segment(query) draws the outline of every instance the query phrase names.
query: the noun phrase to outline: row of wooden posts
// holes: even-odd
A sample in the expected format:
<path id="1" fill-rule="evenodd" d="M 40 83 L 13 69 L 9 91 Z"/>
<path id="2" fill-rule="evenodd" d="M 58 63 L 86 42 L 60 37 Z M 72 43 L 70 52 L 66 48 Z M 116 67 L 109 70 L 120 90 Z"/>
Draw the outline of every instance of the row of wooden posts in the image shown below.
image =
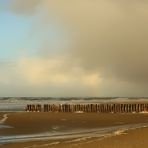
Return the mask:
<path id="1" fill-rule="evenodd" d="M 39 104 L 36 105 L 32 104 L 28 104 L 26 108 L 26 111 L 35 112 L 90 112 L 107 113 L 131 113 L 135 112 L 139 113 L 140 112 L 148 112 L 148 104 L 128 104 L 130 103 L 120 104 L 111 103 L 109 104 L 61 104 L 57 105 L 53 104 L 44 104 L 43 106 Z"/>

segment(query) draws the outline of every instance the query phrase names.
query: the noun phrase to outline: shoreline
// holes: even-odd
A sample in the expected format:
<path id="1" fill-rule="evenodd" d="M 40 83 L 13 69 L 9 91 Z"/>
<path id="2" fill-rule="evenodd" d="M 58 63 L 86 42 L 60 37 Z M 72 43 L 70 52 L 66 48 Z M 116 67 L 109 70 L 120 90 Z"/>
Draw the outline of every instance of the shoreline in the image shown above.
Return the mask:
<path id="1" fill-rule="evenodd" d="M 5 120 L 5 124 L 14 128 L 6 128 L 0 129 L 0 136 L 5 136 L 22 135 L 44 133 L 48 131 L 50 133 L 59 131 L 61 132 L 65 132 L 66 134 L 66 130 L 79 130 L 88 129 L 88 131 L 94 129 L 94 133 L 92 133 L 98 135 L 100 131 L 97 132 L 97 128 L 98 128 L 117 127 L 113 130 L 110 129 L 110 133 L 105 133 L 103 137 L 106 137 L 102 139 L 106 139 L 113 137 L 117 137 L 126 133 L 140 129 L 141 129 L 141 126 L 148 126 L 148 114 L 104 114 L 88 113 L 78 114 L 72 113 L 74 114 L 68 113 L 44 113 L 24 112 L 18 113 L 9 113 L 7 120 Z M 41 140 L 40 137 L 36 140 L 31 141 L 10 143 L 1 146 L 4 148 L 6 147 L 10 148 L 17 148 L 32 145 L 41 145 L 39 144 L 47 145 L 52 144 L 58 148 L 58 146 L 65 148 L 65 144 L 68 145 L 73 145 L 81 143 L 81 145 L 85 145 L 86 143 L 103 138 L 92 136 L 90 131 L 86 137 L 82 135 L 78 137 L 73 137 L 73 135 L 71 132 L 71 137 L 67 138 L 64 143 L 64 139 L 59 139 L 49 138 L 45 140 L 44 137 Z M 129 127 L 125 128 L 125 124 L 126 125 L 130 125 Z M 148 127 L 144 128 L 148 130 Z M 67 142 L 67 141 L 72 141 L 68 143 Z M 14 140 L 12 136 L 12 141 Z M 132 128 L 136 128 L 137 129 L 132 129 Z M 124 128 L 120 128 L 123 126 Z"/>
<path id="2" fill-rule="evenodd" d="M 137 124 L 118 126 L 114 127 L 110 127 L 102 129 L 100 127 L 99 131 L 98 129 L 88 129 L 87 128 L 88 132 L 84 131 L 63 133 L 53 134 L 53 135 L 45 133 L 38 134 L 22 135 L 18 136 L 20 135 L 10 136 L 6 136 L 4 145 L 5 144 L 14 143 L 30 142 L 34 141 L 34 142 L 39 140 L 41 141 L 45 141 L 49 140 L 56 141 L 66 139 L 66 141 L 72 139 L 79 139 L 78 142 L 81 139 L 97 138 L 102 139 L 104 137 L 110 137 L 124 134 L 126 132 L 131 130 L 135 130 L 140 128 L 144 128 L 147 127 L 148 129 L 148 123 L 144 123 L 146 124 Z M 104 130 L 104 132 L 100 131 L 103 130 Z M 7 139 L 9 137 L 8 141 Z M 4 138 L 3 139 L 4 141 Z"/>
<path id="3" fill-rule="evenodd" d="M 20 142 L 8 144 L 0 145 L 0 148 L 2 145 L 2 148 L 48 148 L 50 145 L 50 148 L 89 148 L 93 147 L 96 148 L 99 146 L 102 148 L 140 148 L 138 147 L 142 146 L 142 148 L 147 148 L 147 143 L 148 145 L 147 139 L 147 135 L 146 137 L 148 131 L 148 127 L 142 127 L 140 128 L 139 128 L 127 130 L 119 134 L 111 135 L 106 136 L 98 138 L 99 137 L 75 138 L 66 139 L 54 140 L 40 140 L 36 141 Z M 142 136 L 138 141 L 135 138 L 139 137 Z M 144 139 L 141 141 L 139 140 Z M 143 143 L 142 145 L 140 144 Z"/>

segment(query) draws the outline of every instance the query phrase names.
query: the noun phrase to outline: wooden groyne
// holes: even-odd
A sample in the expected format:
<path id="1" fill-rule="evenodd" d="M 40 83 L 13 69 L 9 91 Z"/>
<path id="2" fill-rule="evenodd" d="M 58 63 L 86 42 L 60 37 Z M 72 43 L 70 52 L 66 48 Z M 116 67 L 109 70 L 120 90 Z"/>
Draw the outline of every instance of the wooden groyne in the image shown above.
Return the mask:
<path id="1" fill-rule="evenodd" d="M 28 111 L 32 112 L 30 111 L 35 112 L 41 112 L 42 110 L 42 106 L 39 104 L 36 105 L 32 104 L 28 104 L 26 108 L 26 111 Z"/>
<path id="2" fill-rule="evenodd" d="M 144 103 L 138 103 L 132 104 L 126 103 L 120 104 L 116 103 L 112 103 L 106 104 L 108 103 L 105 103 L 101 104 L 46 104 L 42 105 L 38 104 L 36 105 L 32 104 L 28 104 L 26 108 L 26 111 L 33 112 L 87 112 L 106 113 L 133 113 L 148 112 L 148 104 Z"/>

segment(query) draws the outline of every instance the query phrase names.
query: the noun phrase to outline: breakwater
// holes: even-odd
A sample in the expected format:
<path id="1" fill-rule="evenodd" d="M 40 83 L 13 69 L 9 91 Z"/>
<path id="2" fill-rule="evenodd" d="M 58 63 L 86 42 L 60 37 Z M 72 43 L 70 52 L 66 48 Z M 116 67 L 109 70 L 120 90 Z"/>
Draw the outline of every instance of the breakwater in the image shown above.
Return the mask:
<path id="1" fill-rule="evenodd" d="M 34 105 L 35 104 L 28 104 L 25 109 L 26 111 L 33 112 L 72 112 L 88 112 L 105 113 L 133 113 L 148 112 L 148 104 L 146 103 L 125 103 L 121 104 L 117 103 L 112 103 L 106 104 L 108 103 L 103 103 L 101 104 L 46 104 L 42 105 L 38 104 Z"/>

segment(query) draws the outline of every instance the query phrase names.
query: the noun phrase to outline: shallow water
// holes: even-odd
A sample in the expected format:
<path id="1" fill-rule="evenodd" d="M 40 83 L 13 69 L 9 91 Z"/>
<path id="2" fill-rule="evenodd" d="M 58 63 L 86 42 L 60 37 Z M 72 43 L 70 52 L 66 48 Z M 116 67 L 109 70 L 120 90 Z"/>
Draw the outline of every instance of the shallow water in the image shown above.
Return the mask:
<path id="1" fill-rule="evenodd" d="M 7 125 L 4 124 L 8 117 L 7 114 L 4 114 L 2 119 L 0 121 L 0 129 L 5 128 L 11 128 L 11 126 Z"/>
<path id="2" fill-rule="evenodd" d="M 148 127 L 148 124 L 146 123 L 142 123 L 140 124 L 133 124 L 123 125 L 113 126 L 102 128 L 86 129 L 82 129 L 68 130 L 65 132 L 58 131 L 57 129 L 49 132 L 36 134 L 22 135 L 18 135 L 4 136 L 0 136 L 0 144 L 3 144 L 17 142 L 27 141 L 42 140 L 51 140 L 68 139 L 77 138 L 77 140 L 81 140 L 87 138 L 99 137 L 103 137 L 117 135 L 121 134 L 126 131 L 132 129 L 140 128 L 144 127 Z"/>
<path id="3" fill-rule="evenodd" d="M 13 128 L 11 126 L 0 124 L 0 129 L 5 128 Z"/>

